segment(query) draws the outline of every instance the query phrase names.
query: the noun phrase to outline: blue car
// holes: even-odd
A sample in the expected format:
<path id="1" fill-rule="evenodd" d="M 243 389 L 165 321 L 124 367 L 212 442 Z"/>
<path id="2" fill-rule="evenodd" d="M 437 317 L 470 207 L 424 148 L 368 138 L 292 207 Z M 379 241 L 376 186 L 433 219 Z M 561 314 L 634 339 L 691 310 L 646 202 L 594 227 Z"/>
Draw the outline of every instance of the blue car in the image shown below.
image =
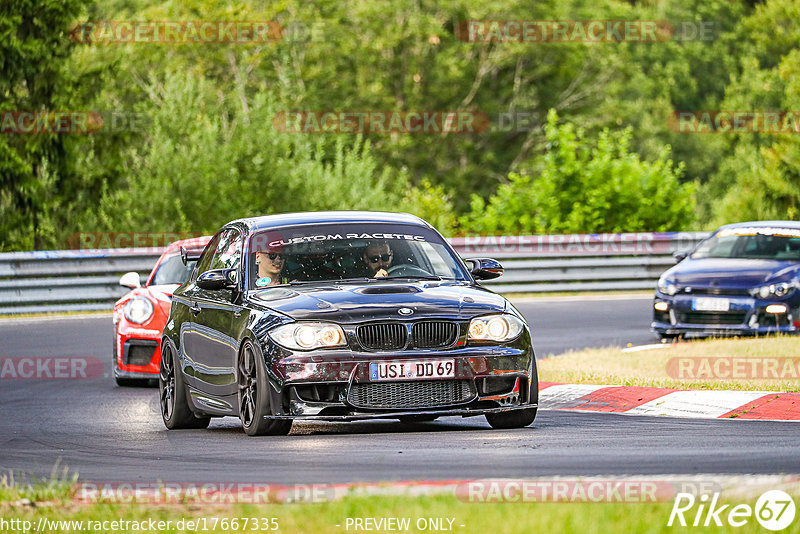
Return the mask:
<path id="1" fill-rule="evenodd" d="M 675 253 L 679 263 L 664 273 L 658 281 L 654 302 L 652 330 L 661 337 L 668 339 L 692 335 L 750 335 L 774 333 L 797 333 L 800 329 L 800 222 L 784 221 L 761 221 L 732 224 L 722 227 L 696 246 L 692 253 Z"/>

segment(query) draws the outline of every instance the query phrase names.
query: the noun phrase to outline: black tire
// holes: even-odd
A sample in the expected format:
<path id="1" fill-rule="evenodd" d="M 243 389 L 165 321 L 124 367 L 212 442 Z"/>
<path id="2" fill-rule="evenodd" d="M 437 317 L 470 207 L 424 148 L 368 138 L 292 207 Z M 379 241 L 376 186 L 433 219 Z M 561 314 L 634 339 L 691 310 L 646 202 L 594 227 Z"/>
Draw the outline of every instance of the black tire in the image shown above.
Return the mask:
<path id="1" fill-rule="evenodd" d="M 490 413 L 485 415 L 488 422 L 493 429 L 509 429 L 526 427 L 534 422 L 537 412 L 537 408 L 531 408 L 527 409 L 515 410 L 510 412 Z"/>
<path id="2" fill-rule="evenodd" d="M 178 365 L 176 354 L 171 344 L 164 341 L 162 345 L 162 350 L 159 379 L 159 388 L 161 415 L 166 427 L 171 430 L 178 429 L 200 429 L 208 427 L 211 417 L 198 417 L 190 410 L 183 375 Z"/>
<path id="3" fill-rule="evenodd" d="M 484 415 L 491 427 L 495 429 L 509 429 L 526 427 L 533 423 L 537 414 L 538 407 L 497 413 L 491 413 Z M 534 357 L 531 368 L 528 398 L 528 402 L 538 405 L 538 370 Z"/>
<path id="4" fill-rule="evenodd" d="M 245 433 L 250 436 L 275 435 L 285 435 L 290 432 L 292 425 L 292 420 L 284 420 L 264 419 L 271 414 L 270 398 L 263 361 L 260 350 L 249 341 L 245 341 L 240 352 L 237 364 L 238 397 L 239 415 Z"/>

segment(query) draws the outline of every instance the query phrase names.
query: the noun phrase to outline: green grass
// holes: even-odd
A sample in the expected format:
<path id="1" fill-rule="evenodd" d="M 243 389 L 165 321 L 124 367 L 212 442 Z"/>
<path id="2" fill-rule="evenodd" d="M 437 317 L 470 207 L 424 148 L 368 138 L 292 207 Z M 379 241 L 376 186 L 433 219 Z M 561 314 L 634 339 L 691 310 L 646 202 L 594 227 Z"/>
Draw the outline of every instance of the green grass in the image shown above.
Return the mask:
<path id="1" fill-rule="evenodd" d="M 800 392 L 800 378 L 788 374 L 779 379 L 721 378 L 706 378 L 698 373 L 691 379 L 675 378 L 668 373 L 668 362 L 674 358 L 742 358 L 753 359 L 776 358 L 800 358 L 800 336 L 779 336 L 777 337 L 741 339 L 714 339 L 679 343 L 661 348 L 636 352 L 624 352 L 619 348 L 590 349 L 570 352 L 554 357 L 542 359 L 538 363 L 540 381 L 583 384 L 600 384 L 657 387 L 680 389 L 745 390 L 788 392 Z"/>
<path id="2" fill-rule="evenodd" d="M 753 518 L 740 530 L 729 527 L 707 529 L 695 528 L 668 527 L 667 523 L 673 502 L 645 503 L 466 503 L 449 494 L 419 497 L 347 497 L 340 501 L 313 504 L 237 505 L 222 506 L 168 505 L 156 506 L 108 504 L 78 505 L 63 497 L 60 501 L 37 502 L 35 506 L 11 504 L 4 498 L 0 500 L 0 510 L 5 520 L 12 518 L 30 521 L 35 525 L 41 517 L 54 520 L 112 521 L 116 520 L 137 521 L 152 519 L 172 522 L 172 528 L 166 532 L 183 532 L 175 528 L 178 521 L 205 518 L 209 532 L 225 532 L 220 523 L 212 530 L 213 518 L 276 518 L 281 533 L 332 533 L 355 532 L 354 528 L 346 529 L 346 518 L 379 518 L 388 517 L 411 518 L 410 532 L 419 532 L 415 523 L 422 518 L 453 518 L 453 533 L 512 534 L 541 532 L 576 533 L 583 534 L 617 532 L 632 533 L 730 531 L 745 533 L 764 531 Z M 782 532 L 800 532 L 800 518 Z M 107 529 L 88 529 L 83 532 L 115 532 Z M 755 498 L 735 501 L 735 505 L 745 501 L 753 506 Z M 51 528 L 49 532 L 69 532 L 64 528 Z M 692 518 L 696 507 L 685 517 Z M 240 526 L 239 531 L 255 531 Z M 800 495 L 794 494 L 795 502 L 799 502 Z"/>

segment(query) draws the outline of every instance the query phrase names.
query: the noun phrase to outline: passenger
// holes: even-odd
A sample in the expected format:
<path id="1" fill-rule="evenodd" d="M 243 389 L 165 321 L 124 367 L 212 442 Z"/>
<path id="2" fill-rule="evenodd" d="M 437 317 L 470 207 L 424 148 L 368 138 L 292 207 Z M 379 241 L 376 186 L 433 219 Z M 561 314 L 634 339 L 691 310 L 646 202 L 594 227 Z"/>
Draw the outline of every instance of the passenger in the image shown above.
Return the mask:
<path id="1" fill-rule="evenodd" d="M 258 267 L 258 277 L 255 286 L 259 288 L 274 286 L 286 282 L 281 275 L 285 264 L 285 260 L 282 249 L 276 248 L 269 248 L 266 252 L 257 251 L 255 260 Z"/>
<path id="2" fill-rule="evenodd" d="M 393 253 L 387 241 L 369 242 L 362 256 L 366 270 L 367 276 L 372 278 L 385 277 L 388 275 L 387 271 L 392 265 Z"/>

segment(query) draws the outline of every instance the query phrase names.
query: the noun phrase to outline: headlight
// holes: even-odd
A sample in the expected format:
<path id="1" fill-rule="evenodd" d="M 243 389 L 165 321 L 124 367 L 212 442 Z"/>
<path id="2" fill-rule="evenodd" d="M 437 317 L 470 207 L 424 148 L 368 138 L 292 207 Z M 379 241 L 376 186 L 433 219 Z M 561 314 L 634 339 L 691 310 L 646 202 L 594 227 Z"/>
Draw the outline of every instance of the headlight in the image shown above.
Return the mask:
<path id="1" fill-rule="evenodd" d="M 673 283 L 666 279 L 662 278 L 658 282 L 658 290 L 663 294 L 674 296 L 677 292 L 677 286 Z"/>
<path id="2" fill-rule="evenodd" d="M 343 331 L 338 325 L 326 323 L 290 323 L 274 328 L 268 332 L 269 337 L 278 344 L 289 349 L 298 350 L 310 350 L 318 348 L 326 348 L 346 346 L 346 339 Z"/>
<path id="3" fill-rule="evenodd" d="M 750 294 L 755 297 L 759 297 L 763 299 L 774 297 L 782 297 L 787 295 L 795 289 L 794 285 L 784 282 L 780 283 L 761 286 L 750 290 Z"/>
<path id="4" fill-rule="evenodd" d="M 137 296 L 129 300 L 124 307 L 124 316 L 131 322 L 140 324 L 146 322 L 153 315 L 153 305 L 151 301 L 145 297 Z"/>
<path id="5" fill-rule="evenodd" d="M 515 338 L 522 332 L 524 325 L 522 321 L 514 315 L 499 315 L 487 316 L 474 318 L 470 323 L 468 331 L 468 339 L 476 341 L 489 341 L 502 342 L 509 341 Z"/>

